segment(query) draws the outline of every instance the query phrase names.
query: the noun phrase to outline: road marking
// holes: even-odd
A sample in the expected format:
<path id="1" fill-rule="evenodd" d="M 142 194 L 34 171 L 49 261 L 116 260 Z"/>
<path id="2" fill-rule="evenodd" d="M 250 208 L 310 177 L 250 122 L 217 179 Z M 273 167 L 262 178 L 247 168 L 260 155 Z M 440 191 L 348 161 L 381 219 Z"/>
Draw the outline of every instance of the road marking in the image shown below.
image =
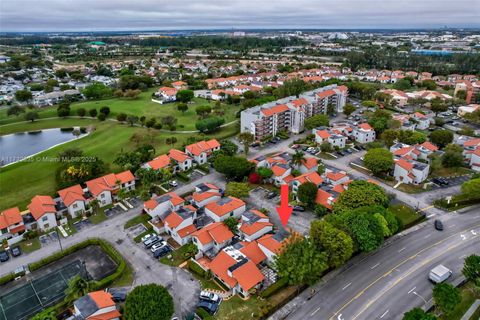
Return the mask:
<path id="1" fill-rule="evenodd" d="M 408 292 L 409 295 L 411 293 L 417 288 L 415 287 L 413 288 L 409 291 Z"/>
<path id="2" fill-rule="evenodd" d="M 309 315 L 313 317 L 320 309 L 320 307 L 319 307 L 313 311 L 313 312 Z"/>
<path id="3" fill-rule="evenodd" d="M 424 211 L 425 211 L 434 207 L 434 205 L 429 205 L 431 206 L 428 206 L 424 208 L 417 210 L 421 212 Z"/>
<path id="4" fill-rule="evenodd" d="M 379 266 L 380 264 L 381 263 L 377 263 L 377 264 L 371 267 L 371 271 L 372 270 Z"/>
<path id="5" fill-rule="evenodd" d="M 432 214 L 428 215 L 425 217 L 430 218 L 436 216 L 436 213 L 434 213 Z"/>
<path id="6" fill-rule="evenodd" d="M 465 235 L 461 234 L 461 236 L 462 240 L 466 240 L 467 238 Z"/>
<path id="7" fill-rule="evenodd" d="M 342 314 L 339 314 L 337 318 L 337 320 L 345 320 L 342 318 Z"/>
<path id="8" fill-rule="evenodd" d="M 351 282 L 349 283 L 344 287 L 343 286 L 342 291 L 348 288 L 352 283 Z"/>
<path id="9" fill-rule="evenodd" d="M 458 258 L 461 260 L 462 260 L 468 255 L 463 255 Z"/>
<path id="10" fill-rule="evenodd" d="M 401 248 L 399 251 L 398 249 L 398 253 L 399 253 L 405 250 L 407 248 L 405 247 Z"/>
<path id="11" fill-rule="evenodd" d="M 422 249 L 416 253 L 404 260 L 399 263 L 394 267 L 378 278 L 371 283 L 359 292 L 351 299 L 347 302 L 334 313 L 329 319 L 331 320 L 335 319 L 335 316 L 344 309 L 361 296 L 369 289 L 382 279 L 386 277 L 402 265 L 415 258 L 420 254 L 454 237 L 458 236 L 458 233 L 450 235 L 444 239 L 440 240 L 433 244 L 429 246 Z M 356 315 L 353 319 L 355 319 L 366 309 L 364 308 L 360 313 Z M 473 227 L 475 228 L 480 227 L 480 224 Z M 459 232 L 465 232 L 469 230 L 467 229 Z M 431 259 L 426 262 L 424 263 L 428 263 Z M 446 252 L 442 252 L 443 255 Z M 400 282 L 403 279 L 399 279 Z M 409 274 L 405 275 L 408 276 Z"/>
<path id="12" fill-rule="evenodd" d="M 476 231 L 475 230 L 471 230 L 471 232 L 474 236 L 477 235 Z"/>
<path id="13" fill-rule="evenodd" d="M 384 316 L 386 316 L 388 314 L 389 310 L 386 310 L 380 317 L 380 318 L 384 318 Z"/>

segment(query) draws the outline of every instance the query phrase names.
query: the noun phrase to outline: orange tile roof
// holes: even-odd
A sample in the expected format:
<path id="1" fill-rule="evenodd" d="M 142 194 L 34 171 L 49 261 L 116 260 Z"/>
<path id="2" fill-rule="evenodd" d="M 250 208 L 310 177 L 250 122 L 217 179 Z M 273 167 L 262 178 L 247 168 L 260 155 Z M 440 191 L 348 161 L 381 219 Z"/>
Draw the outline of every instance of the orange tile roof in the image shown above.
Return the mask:
<path id="1" fill-rule="evenodd" d="M 48 196 L 42 196 L 38 195 L 33 198 L 32 198 L 31 202 L 28 206 L 28 208 L 30 212 L 35 219 L 35 220 L 39 220 L 42 216 L 48 213 L 51 213 L 56 214 L 55 202 L 54 201 L 52 197 Z"/>
<path id="2" fill-rule="evenodd" d="M 135 178 L 133 174 L 132 174 L 130 170 L 129 170 L 116 174 L 115 175 L 116 180 L 120 181 L 123 184 L 135 180 Z"/>
<path id="3" fill-rule="evenodd" d="M 237 281 L 244 291 L 248 291 L 249 290 L 264 280 L 265 278 L 264 276 L 257 267 L 252 261 L 248 261 L 248 262 L 244 264 L 232 272 L 232 275 Z"/>
<path id="4" fill-rule="evenodd" d="M 335 95 L 336 95 L 336 92 L 332 89 L 328 89 L 330 90 L 327 90 L 317 93 L 317 96 L 321 99 Z"/>
<path id="5" fill-rule="evenodd" d="M 175 192 L 170 192 L 166 194 L 165 195 L 170 195 L 170 199 L 167 200 L 173 204 L 171 205 L 175 206 L 179 205 L 185 202 L 185 200 L 177 195 Z M 151 210 L 156 208 L 159 204 L 155 199 L 164 196 L 164 195 L 162 195 L 155 198 L 153 198 L 145 202 L 144 203 L 144 207 Z"/>
<path id="6" fill-rule="evenodd" d="M 110 191 L 114 190 L 117 186 L 117 182 L 122 184 L 133 181 L 135 178 L 131 172 L 128 170 L 117 174 L 111 173 L 101 177 L 87 181 L 86 184 L 90 192 L 95 196 L 97 196 L 104 191 Z"/>
<path id="7" fill-rule="evenodd" d="M 10 208 L 0 212 L 0 230 L 5 229 L 15 224 L 23 222 L 23 220 L 19 210 L 18 207 L 13 207 L 15 208 Z"/>
<path id="8" fill-rule="evenodd" d="M 427 117 L 423 114 L 419 112 L 416 112 L 414 113 L 415 117 L 420 118 L 425 118 Z"/>
<path id="9" fill-rule="evenodd" d="M 321 189 L 318 189 L 316 199 L 316 203 L 322 205 L 327 208 L 330 209 L 332 208 L 331 204 L 329 204 L 329 198 L 333 195 Z"/>
<path id="10" fill-rule="evenodd" d="M 466 147 L 475 146 L 480 145 L 480 138 L 475 138 L 471 139 L 465 142 L 464 145 Z"/>
<path id="11" fill-rule="evenodd" d="M 176 95 L 177 91 L 177 89 L 168 87 L 160 87 L 158 91 L 170 96 Z"/>
<path id="12" fill-rule="evenodd" d="M 257 243 L 268 249 L 270 251 L 274 253 L 277 253 L 281 248 L 282 244 L 276 240 L 274 239 L 272 234 L 266 234 L 257 240 Z"/>
<path id="13" fill-rule="evenodd" d="M 197 230 L 195 226 L 196 225 L 190 224 L 192 225 L 188 225 L 188 226 L 177 231 L 177 233 L 181 238 L 185 238 L 185 237 L 193 234 Z"/>
<path id="14" fill-rule="evenodd" d="M 227 226 L 221 222 L 217 222 L 206 226 L 203 228 L 193 233 L 192 236 L 194 236 L 204 245 L 209 243 L 215 240 L 218 243 L 222 243 L 233 238 L 233 234 Z"/>
<path id="15" fill-rule="evenodd" d="M 347 176 L 345 173 L 339 172 L 333 173 L 335 172 L 328 172 L 326 176 L 329 179 L 335 181 L 337 181 Z"/>
<path id="16" fill-rule="evenodd" d="M 254 242 L 242 242 L 243 247 L 239 250 L 241 252 L 250 260 L 257 265 L 267 259 L 266 255 L 263 252 L 259 247 L 257 242 L 253 241 Z"/>
<path id="17" fill-rule="evenodd" d="M 412 164 L 407 161 L 403 159 L 400 159 L 395 163 L 404 169 L 408 171 L 411 171 L 413 168 L 413 164 Z"/>
<path id="18" fill-rule="evenodd" d="M 180 225 L 184 220 L 183 218 L 176 213 L 175 212 L 171 212 L 165 219 L 164 222 L 172 229 L 174 229 Z"/>
<path id="19" fill-rule="evenodd" d="M 236 280 L 228 275 L 228 269 L 237 263 L 235 259 L 234 259 L 225 252 L 221 250 L 216 257 L 210 262 L 209 266 L 211 271 L 219 278 L 223 281 L 231 288 L 232 288 L 237 284 L 237 280 Z"/>
<path id="20" fill-rule="evenodd" d="M 179 150 L 175 149 L 171 149 L 169 152 L 169 157 L 176 161 L 180 163 L 182 163 L 190 158 L 187 154 Z"/>
<path id="21" fill-rule="evenodd" d="M 340 193 L 344 192 L 345 190 L 344 186 L 341 184 L 337 184 L 339 185 L 334 186 L 334 188 L 332 188 L 332 192 L 333 191 Z"/>
<path id="22" fill-rule="evenodd" d="M 169 156 L 165 155 L 160 155 L 162 156 L 157 157 L 150 161 L 149 160 L 148 164 L 152 170 L 157 170 L 168 167 L 170 164 L 170 160 Z"/>
<path id="23" fill-rule="evenodd" d="M 202 192 L 200 193 L 194 192 L 192 196 L 192 199 L 197 202 L 200 202 L 209 198 L 217 196 L 221 196 L 221 194 L 219 192 L 215 191 L 205 191 L 207 192 Z"/>
<path id="24" fill-rule="evenodd" d="M 112 310 L 112 311 L 100 314 L 87 317 L 87 320 L 108 320 L 117 319 L 121 317 L 122 316 L 120 312 L 117 310 Z"/>
<path id="25" fill-rule="evenodd" d="M 58 191 L 58 193 L 60 197 L 66 206 L 70 206 L 72 204 L 77 201 L 85 201 L 83 190 L 79 184 Z"/>
<path id="26" fill-rule="evenodd" d="M 274 176 L 282 176 L 288 169 L 277 165 L 273 165 L 271 169 L 273 173 Z"/>
<path id="27" fill-rule="evenodd" d="M 314 168 L 314 167 L 318 165 L 318 160 L 316 158 L 310 157 L 305 159 L 302 164 L 308 169 Z"/>
<path id="28" fill-rule="evenodd" d="M 394 156 L 395 155 L 401 156 L 406 154 L 410 152 L 415 148 L 410 146 L 409 146 L 407 147 L 403 147 L 398 149 L 393 152 Z"/>
<path id="29" fill-rule="evenodd" d="M 330 137 L 330 133 L 326 130 L 320 130 L 316 131 L 316 136 L 317 134 L 320 138 L 325 139 L 326 139 Z"/>
<path id="30" fill-rule="evenodd" d="M 175 81 L 177 82 L 173 82 L 172 85 L 181 86 L 187 84 L 186 82 L 180 81 Z"/>
<path id="31" fill-rule="evenodd" d="M 261 230 L 264 228 L 271 227 L 273 227 L 273 224 L 269 222 L 262 222 L 258 221 L 252 224 L 244 223 L 242 223 L 239 230 L 243 233 L 248 235 L 252 235 Z"/>
<path id="32" fill-rule="evenodd" d="M 309 104 L 308 103 L 308 101 L 304 98 L 299 98 L 301 99 L 297 99 L 290 102 L 296 107 L 299 107 L 305 105 Z"/>
<path id="33" fill-rule="evenodd" d="M 373 129 L 368 123 L 367 123 L 364 123 L 360 124 L 357 126 L 366 131 L 374 130 Z"/>
<path id="34" fill-rule="evenodd" d="M 103 291 L 97 291 L 93 292 L 89 293 L 90 298 L 94 301 L 99 309 L 115 306 L 115 302 L 113 301 L 112 296 L 110 293 Z"/>
<path id="35" fill-rule="evenodd" d="M 262 109 L 261 112 L 266 116 L 271 116 L 275 114 L 281 113 L 289 110 L 288 106 L 284 104 L 282 104 L 270 108 Z"/>
<path id="36" fill-rule="evenodd" d="M 216 148 L 220 147 L 220 143 L 215 139 L 212 139 L 208 141 L 201 141 L 194 144 L 189 145 L 185 147 L 189 152 L 196 156 L 198 156 L 202 153 L 204 152 L 209 153 L 215 148 Z"/>
<path id="37" fill-rule="evenodd" d="M 231 200 L 229 202 L 225 202 L 225 198 L 224 198 L 220 200 L 208 203 L 205 207 L 206 211 L 208 209 L 209 211 L 213 213 L 219 217 L 221 217 L 243 206 L 245 206 L 245 202 L 237 198 L 229 196 L 230 197 L 225 197 Z"/>
<path id="38" fill-rule="evenodd" d="M 311 172 L 299 176 L 294 179 L 294 181 L 298 181 L 301 184 L 308 182 L 311 182 L 317 185 L 319 185 L 323 183 L 323 180 L 321 176 L 316 172 Z"/>

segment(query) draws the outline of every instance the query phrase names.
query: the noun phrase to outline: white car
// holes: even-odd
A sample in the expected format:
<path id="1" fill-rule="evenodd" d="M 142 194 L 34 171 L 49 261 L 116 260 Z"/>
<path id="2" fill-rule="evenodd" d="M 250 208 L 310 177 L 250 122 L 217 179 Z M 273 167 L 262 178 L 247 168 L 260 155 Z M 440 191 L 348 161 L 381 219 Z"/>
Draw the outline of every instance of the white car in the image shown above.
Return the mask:
<path id="1" fill-rule="evenodd" d="M 162 241 L 156 244 L 151 247 L 151 252 L 153 253 L 159 249 L 167 245 L 167 242 L 166 241 Z"/>
<path id="2" fill-rule="evenodd" d="M 201 291 L 200 295 L 200 299 L 210 301 L 217 303 L 220 301 L 220 297 L 216 294 L 211 292 L 205 291 Z"/>
<path id="3" fill-rule="evenodd" d="M 171 185 L 169 186 L 175 187 L 179 186 L 178 185 L 177 181 L 174 180 L 169 183 Z"/>
<path id="4" fill-rule="evenodd" d="M 142 243 L 149 239 L 150 238 L 154 236 L 154 235 L 155 234 L 152 233 L 148 234 L 142 237 L 141 240 Z"/>

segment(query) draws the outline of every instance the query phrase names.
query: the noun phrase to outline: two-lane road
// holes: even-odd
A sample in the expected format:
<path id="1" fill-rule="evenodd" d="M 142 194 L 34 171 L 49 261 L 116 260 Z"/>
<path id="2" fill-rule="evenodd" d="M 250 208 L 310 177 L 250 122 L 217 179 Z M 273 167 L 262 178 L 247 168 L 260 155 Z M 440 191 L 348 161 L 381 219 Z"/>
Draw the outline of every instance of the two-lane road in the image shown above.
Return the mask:
<path id="1" fill-rule="evenodd" d="M 432 223 L 397 240 L 357 262 L 352 266 L 326 282 L 317 285 L 315 294 L 312 298 L 309 290 L 301 295 L 303 299 L 289 315 L 287 319 L 371 320 L 376 319 L 401 319 L 404 312 L 414 307 L 422 306 L 425 302 L 431 299 L 432 284 L 428 281 L 428 273 L 435 266 L 441 263 L 454 271 L 450 282 L 460 276 L 464 258 L 468 255 L 475 253 L 480 254 L 480 210 L 472 211 L 461 215 L 453 214 L 441 216 L 445 226 L 445 231 L 441 232 L 434 230 Z"/>

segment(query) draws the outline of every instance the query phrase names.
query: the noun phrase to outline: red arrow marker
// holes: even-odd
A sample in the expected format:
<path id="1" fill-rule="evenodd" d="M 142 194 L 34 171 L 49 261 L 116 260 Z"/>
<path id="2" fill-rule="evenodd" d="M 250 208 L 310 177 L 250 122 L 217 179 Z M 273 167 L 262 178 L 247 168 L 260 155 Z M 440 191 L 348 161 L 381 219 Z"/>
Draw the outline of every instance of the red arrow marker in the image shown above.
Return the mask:
<path id="1" fill-rule="evenodd" d="M 281 186 L 281 203 L 280 207 L 277 207 L 276 209 L 280 217 L 282 223 L 285 228 L 288 223 L 288 221 L 292 213 L 293 209 L 288 203 L 288 196 L 289 190 L 288 185 L 284 184 L 282 185 Z"/>

